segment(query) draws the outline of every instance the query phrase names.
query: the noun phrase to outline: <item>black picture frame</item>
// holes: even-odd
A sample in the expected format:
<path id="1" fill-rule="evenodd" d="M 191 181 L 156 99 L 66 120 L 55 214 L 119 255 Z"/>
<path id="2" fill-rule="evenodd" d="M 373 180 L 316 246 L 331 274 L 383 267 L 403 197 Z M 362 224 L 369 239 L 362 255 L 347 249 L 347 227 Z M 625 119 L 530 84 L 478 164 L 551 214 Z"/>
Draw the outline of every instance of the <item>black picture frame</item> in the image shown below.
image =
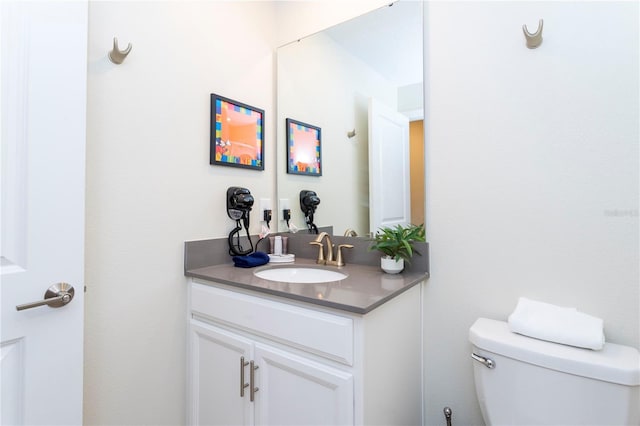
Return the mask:
<path id="1" fill-rule="evenodd" d="M 290 118 L 286 118 L 287 173 L 292 174 L 315 176 L 317 177 L 322 176 L 322 132 L 320 127 L 306 123 Z"/>
<path id="2" fill-rule="evenodd" d="M 215 94 L 211 94 L 210 164 L 244 168 L 256 170 L 264 170 L 264 110 Z"/>

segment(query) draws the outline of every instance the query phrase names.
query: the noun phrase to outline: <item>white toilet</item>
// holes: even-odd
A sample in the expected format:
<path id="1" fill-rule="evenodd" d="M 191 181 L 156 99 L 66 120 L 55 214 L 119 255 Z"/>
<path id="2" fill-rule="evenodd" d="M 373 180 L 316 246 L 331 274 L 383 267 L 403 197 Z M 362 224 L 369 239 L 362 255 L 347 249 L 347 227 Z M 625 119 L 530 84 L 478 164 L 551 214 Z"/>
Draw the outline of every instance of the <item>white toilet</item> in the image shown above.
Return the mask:
<path id="1" fill-rule="evenodd" d="M 486 425 L 616 425 L 640 425 L 640 354 L 636 348 L 608 343 L 599 351 L 578 348 L 531 338 L 511 332 L 506 322 L 480 318 L 470 328 L 469 339 L 473 346 L 472 355 L 476 392 Z"/>

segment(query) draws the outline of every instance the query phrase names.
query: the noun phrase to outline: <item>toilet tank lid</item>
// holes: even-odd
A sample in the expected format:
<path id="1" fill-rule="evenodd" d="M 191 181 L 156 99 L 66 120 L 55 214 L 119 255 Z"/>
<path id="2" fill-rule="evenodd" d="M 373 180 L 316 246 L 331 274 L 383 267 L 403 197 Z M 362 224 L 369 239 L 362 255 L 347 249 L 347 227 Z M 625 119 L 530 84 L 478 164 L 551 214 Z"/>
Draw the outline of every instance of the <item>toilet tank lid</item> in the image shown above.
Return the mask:
<path id="1" fill-rule="evenodd" d="M 581 376 L 624 385 L 635 386 L 640 385 L 640 354 L 636 348 L 610 343 L 606 343 L 602 350 L 597 351 L 569 346 L 536 339 L 511 332 L 506 322 L 484 318 L 478 318 L 469 330 L 469 339 L 472 344 L 481 349 L 521 361 L 551 369 Z"/>

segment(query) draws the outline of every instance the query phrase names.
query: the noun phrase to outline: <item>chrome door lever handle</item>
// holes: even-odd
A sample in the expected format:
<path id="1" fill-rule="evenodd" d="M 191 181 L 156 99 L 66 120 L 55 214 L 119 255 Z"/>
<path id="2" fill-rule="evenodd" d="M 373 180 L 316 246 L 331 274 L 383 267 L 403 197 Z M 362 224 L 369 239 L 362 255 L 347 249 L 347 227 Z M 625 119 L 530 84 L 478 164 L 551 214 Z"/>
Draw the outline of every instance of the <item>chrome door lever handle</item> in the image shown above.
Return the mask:
<path id="1" fill-rule="evenodd" d="M 44 295 L 44 299 L 39 301 L 19 305 L 15 306 L 18 311 L 46 305 L 53 308 L 59 308 L 69 303 L 73 299 L 75 291 L 73 287 L 70 284 L 61 282 L 53 285 L 47 289 Z"/>

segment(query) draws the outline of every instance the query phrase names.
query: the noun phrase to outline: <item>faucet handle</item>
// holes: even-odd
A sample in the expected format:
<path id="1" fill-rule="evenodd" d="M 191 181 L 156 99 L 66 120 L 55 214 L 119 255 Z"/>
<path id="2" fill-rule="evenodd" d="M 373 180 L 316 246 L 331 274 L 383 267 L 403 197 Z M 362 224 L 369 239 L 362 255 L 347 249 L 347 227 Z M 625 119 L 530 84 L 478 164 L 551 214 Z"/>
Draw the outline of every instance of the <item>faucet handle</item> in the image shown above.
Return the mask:
<path id="1" fill-rule="evenodd" d="M 318 255 L 316 263 L 320 264 L 324 264 L 326 263 L 324 255 L 324 248 L 322 243 L 317 241 L 312 241 L 308 244 L 319 246 Z"/>
<path id="2" fill-rule="evenodd" d="M 343 260 L 342 252 L 342 248 L 348 248 L 350 249 L 354 247 L 352 244 L 340 244 L 339 246 L 338 244 L 337 255 L 337 261 L 336 259 L 337 266 L 344 266 L 345 264 Z"/>

